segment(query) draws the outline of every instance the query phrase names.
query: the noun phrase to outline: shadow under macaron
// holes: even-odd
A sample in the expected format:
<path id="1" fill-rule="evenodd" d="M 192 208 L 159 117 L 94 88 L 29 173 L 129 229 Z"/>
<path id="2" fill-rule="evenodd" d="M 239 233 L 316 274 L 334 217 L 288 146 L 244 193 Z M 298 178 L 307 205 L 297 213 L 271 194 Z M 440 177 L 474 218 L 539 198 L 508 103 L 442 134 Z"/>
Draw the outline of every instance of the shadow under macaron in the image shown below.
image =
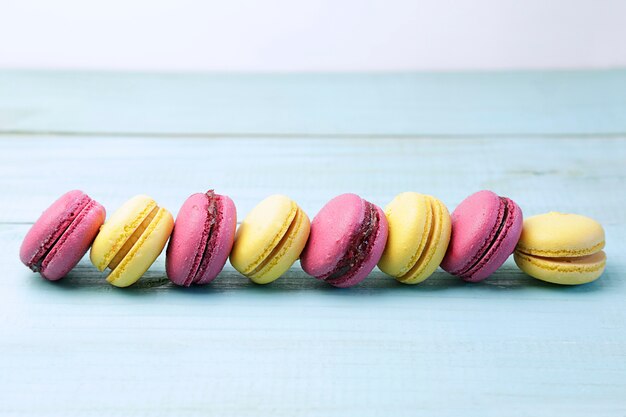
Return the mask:
<path id="1" fill-rule="evenodd" d="M 54 282 L 43 279 L 36 274 L 31 275 L 33 286 L 64 291 L 107 293 L 113 291 L 118 294 L 130 297 L 141 297 L 160 296 L 167 292 L 175 292 L 179 295 L 192 297 L 207 296 L 212 294 L 239 293 L 264 295 L 285 293 L 316 292 L 322 296 L 345 297 L 358 297 L 385 294 L 415 295 L 451 291 L 466 291 L 470 294 L 490 292 L 507 292 L 527 289 L 562 292 L 566 294 L 595 292 L 603 289 L 602 281 L 604 277 L 588 284 L 573 286 L 566 286 L 548 283 L 530 277 L 508 262 L 501 268 L 484 281 L 476 283 L 465 282 L 459 278 L 451 275 L 440 269 L 423 282 L 413 285 L 403 284 L 375 268 L 363 282 L 349 288 L 337 288 L 307 275 L 297 263 L 287 273 L 272 283 L 261 285 L 252 282 L 229 265 L 210 284 L 199 286 L 182 287 L 172 283 L 166 276 L 164 267 L 159 262 L 144 274 L 142 278 L 130 287 L 118 288 L 111 285 L 106 281 L 107 273 L 95 270 L 87 259 L 83 259 L 66 277 Z M 608 267 L 604 274 L 611 273 Z"/>

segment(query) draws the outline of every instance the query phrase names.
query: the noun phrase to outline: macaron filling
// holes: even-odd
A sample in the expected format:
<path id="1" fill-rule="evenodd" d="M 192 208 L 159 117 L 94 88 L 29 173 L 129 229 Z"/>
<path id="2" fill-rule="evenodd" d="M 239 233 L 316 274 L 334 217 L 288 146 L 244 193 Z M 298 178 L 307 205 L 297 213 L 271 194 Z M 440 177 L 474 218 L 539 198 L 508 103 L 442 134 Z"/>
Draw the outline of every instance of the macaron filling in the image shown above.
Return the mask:
<path id="1" fill-rule="evenodd" d="M 139 241 L 141 237 L 148 228 L 157 215 L 159 211 L 159 207 L 155 206 L 148 214 L 134 231 L 131 235 L 126 241 L 108 264 L 107 267 L 113 270 L 119 265 L 132 249 L 135 244 Z"/>
<path id="2" fill-rule="evenodd" d="M 270 262 L 276 262 L 279 258 L 281 253 L 285 252 L 291 244 L 298 230 L 302 224 L 304 213 L 301 209 L 298 208 L 295 215 L 286 231 L 277 244 L 258 266 L 248 274 L 251 277 L 263 270 Z"/>
<path id="3" fill-rule="evenodd" d="M 55 256 L 60 249 L 75 230 L 98 204 L 95 200 L 90 199 L 86 206 L 84 207 L 65 231 L 55 243 L 45 256 L 42 262 L 41 266 L 41 270 L 45 271 L 48 265 Z"/>
<path id="4" fill-rule="evenodd" d="M 89 209 L 97 203 L 88 196 L 84 194 L 68 211 L 68 213 L 59 221 L 59 226 L 41 245 L 39 249 L 33 256 L 27 264 L 28 267 L 35 272 L 38 272 L 45 268 L 47 264 L 56 252 L 55 247 L 63 242 L 80 221 L 85 217 Z"/>
<path id="5" fill-rule="evenodd" d="M 574 257 L 545 257 L 529 255 L 520 251 L 516 251 L 514 255 L 515 262 L 524 272 L 537 279 L 555 284 L 566 285 L 578 285 L 593 282 L 601 276 L 606 266 L 606 253 L 602 251 L 589 255 Z"/>
<path id="6" fill-rule="evenodd" d="M 597 252 L 590 255 L 571 257 L 551 257 L 531 255 L 517 250 L 517 254 L 523 256 L 530 261 L 536 260 L 542 262 L 541 266 L 544 267 L 549 264 L 553 264 L 555 269 L 569 265 L 597 265 L 606 260 L 606 254 L 602 251 Z"/>
<path id="7" fill-rule="evenodd" d="M 518 243 L 516 251 L 528 255 L 547 259 L 560 257 L 565 258 L 572 258 L 588 256 L 592 255 L 603 249 L 605 245 L 604 240 L 588 248 L 582 249 L 569 249 L 563 248 L 555 250 L 532 248 L 527 248 Z"/>
<path id="8" fill-rule="evenodd" d="M 350 273 L 358 271 L 360 267 L 371 253 L 374 244 L 379 222 L 380 221 L 378 212 L 373 204 L 365 201 L 365 213 L 364 220 L 357 232 L 352 236 L 346 252 L 331 272 L 319 278 L 333 285 L 339 284 L 350 277 Z"/>
<path id="9" fill-rule="evenodd" d="M 211 256 L 214 252 L 218 242 L 217 238 L 223 215 L 220 205 L 219 196 L 215 194 L 213 190 L 209 190 L 206 194 L 207 200 L 207 214 L 204 225 L 201 241 L 195 257 L 194 263 L 188 276 L 183 283 L 184 286 L 189 286 L 193 283 L 197 283 L 201 280 L 209 266 L 211 260 Z"/>
<path id="10" fill-rule="evenodd" d="M 404 281 L 418 274 L 422 268 L 425 268 L 427 263 L 434 254 L 434 247 L 439 243 L 442 229 L 441 221 L 438 220 L 442 210 L 440 206 L 437 207 L 439 213 L 436 215 L 432 215 L 436 210 L 434 202 L 429 197 L 428 204 L 428 216 L 429 220 L 427 225 L 428 233 L 424 235 L 423 240 L 418 247 L 422 250 L 416 254 L 415 259 L 412 259 L 413 264 L 407 272 L 401 276 L 396 278 L 400 281 Z"/>
<path id="11" fill-rule="evenodd" d="M 488 262 L 492 254 L 498 247 L 501 242 L 501 237 L 506 225 L 512 222 L 511 213 L 513 210 L 508 206 L 515 204 L 509 199 L 504 197 L 500 197 L 500 208 L 497 221 L 498 226 L 486 241 L 488 243 L 478 253 L 471 263 L 454 275 L 457 275 L 466 278 L 471 278 L 476 272 L 480 270 L 485 263 Z"/>

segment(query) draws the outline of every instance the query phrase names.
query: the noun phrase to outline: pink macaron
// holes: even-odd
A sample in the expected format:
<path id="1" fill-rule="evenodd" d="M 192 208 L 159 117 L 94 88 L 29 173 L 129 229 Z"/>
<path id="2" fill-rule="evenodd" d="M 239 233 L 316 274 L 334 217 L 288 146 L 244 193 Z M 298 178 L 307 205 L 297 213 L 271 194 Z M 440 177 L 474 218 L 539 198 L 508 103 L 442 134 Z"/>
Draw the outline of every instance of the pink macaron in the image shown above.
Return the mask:
<path id="1" fill-rule="evenodd" d="M 47 209 L 42 214 L 26 235 L 20 249 L 20 260 L 32 270 L 39 273 L 48 280 L 55 281 L 65 276 L 71 269 L 75 267 L 90 247 L 106 217 L 105 208 L 80 190 L 74 190 L 63 195 Z"/>
<path id="2" fill-rule="evenodd" d="M 491 191 L 483 190 L 469 196 L 455 209 L 451 216 L 452 226 L 451 240 L 446 254 L 442 262 L 441 267 L 448 272 L 470 282 L 477 282 L 486 278 L 498 269 L 513 252 L 521 234 L 523 221 L 523 216 L 520 208 L 515 202 L 508 198 L 499 196 Z"/>
<path id="3" fill-rule="evenodd" d="M 305 272 L 336 287 L 350 287 L 364 280 L 379 261 L 386 243 L 388 232 L 388 225 L 384 212 L 375 205 L 354 194 L 343 194 L 333 199 L 324 206 L 312 221 L 310 235 L 306 246 L 301 256 L 301 265 Z"/>
<path id="4" fill-rule="evenodd" d="M 169 278 L 175 284 L 188 287 L 193 284 L 201 285 L 211 282 L 223 268 L 233 245 L 237 219 L 235 205 L 229 197 L 216 194 L 211 190 L 206 193 L 197 193 L 192 195 L 185 201 L 178 214 L 166 253 L 166 271 Z"/>

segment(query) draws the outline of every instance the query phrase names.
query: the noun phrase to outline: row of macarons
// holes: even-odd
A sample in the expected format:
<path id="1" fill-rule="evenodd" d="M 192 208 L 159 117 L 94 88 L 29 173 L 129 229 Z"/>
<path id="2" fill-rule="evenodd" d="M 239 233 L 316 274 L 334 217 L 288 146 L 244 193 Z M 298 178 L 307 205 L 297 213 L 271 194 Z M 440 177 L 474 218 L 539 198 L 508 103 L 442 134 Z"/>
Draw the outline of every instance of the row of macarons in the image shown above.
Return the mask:
<path id="1" fill-rule="evenodd" d="M 440 199 L 411 191 L 399 194 L 383 209 L 355 194 L 343 194 L 330 200 L 311 221 L 295 201 L 284 195 L 270 195 L 250 211 L 237 229 L 237 208 L 230 197 L 210 191 L 191 195 L 181 206 L 175 222 L 170 212 L 145 195 L 134 196 L 106 219 L 105 208 L 82 191 L 74 190 L 63 195 L 50 206 L 33 225 L 25 237 L 20 250 L 20 261 L 49 280 L 58 280 L 74 268 L 89 249 L 91 262 L 100 271 L 110 270 L 105 280 L 117 287 L 127 287 L 139 280 L 161 253 L 169 240 L 166 253 L 166 274 L 172 282 L 181 286 L 208 284 L 217 277 L 228 259 L 236 270 L 258 284 L 267 284 L 279 278 L 299 259 L 304 272 L 337 287 L 350 287 L 364 280 L 376 266 L 402 283 L 417 284 L 428 278 L 438 267 L 467 281 L 478 282 L 495 272 L 512 253 L 521 270 L 538 279 L 558 284 L 576 285 L 593 281 L 601 275 L 606 265 L 604 230 L 598 222 L 586 216 L 553 212 L 537 215 L 523 220 L 522 210 L 513 200 L 485 190 L 474 193 L 461 202 L 451 215 Z"/>

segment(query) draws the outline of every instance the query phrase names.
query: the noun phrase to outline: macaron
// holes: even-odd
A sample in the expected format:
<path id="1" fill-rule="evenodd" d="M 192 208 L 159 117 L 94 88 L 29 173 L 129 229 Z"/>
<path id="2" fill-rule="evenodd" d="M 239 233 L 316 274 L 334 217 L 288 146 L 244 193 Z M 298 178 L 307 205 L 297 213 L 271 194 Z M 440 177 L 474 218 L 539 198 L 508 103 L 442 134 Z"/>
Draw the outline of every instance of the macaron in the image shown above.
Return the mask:
<path id="1" fill-rule="evenodd" d="M 173 229 L 174 221 L 171 213 L 164 208 L 158 206 L 155 200 L 145 195 L 139 195 L 132 198 L 125 203 L 104 223 L 91 248 L 90 257 L 92 263 L 98 270 L 103 271 L 107 268 L 111 270 L 106 279 L 111 284 L 118 287 L 126 287 L 132 285 L 146 272 L 162 251 Z"/>
<path id="2" fill-rule="evenodd" d="M 305 212 L 289 197 L 282 195 L 272 195 L 259 203 L 245 218 L 236 233 L 230 260 L 234 268 L 254 282 L 260 284 L 267 284 L 277 279 L 289 269 L 299 257 L 308 239 L 310 230 L 310 221 Z"/>
<path id="3" fill-rule="evenodd" d="M 452 230 L 451 237 L 447 252 L 442 262 L 441 267 L 448 272 L 470 282 L 477 282 L 486 278 L 498 269 L 513 252 L 521 234 L 523 221 L 523 216 L 520 207 L 511 199 L 499 196 L 492 191 L 484 190 L 473 194 L 461 202 L 451 215 Z"/>
<path id="4" fill-rule="evenodd" d="M 353 286 L 364 280 L 380 260 L 387 239 L 388 231 L 387 219 L 382 209 L 354 194 L 343 194 L 334 198 L 326 204 L 314 218 L 311 227 L 311 233 L 306 247 L 301 256 L 301 266 L 306 273 L 331 285 L 343 288 Z"/>
<path id="5" fill-rule="evenodd" d="M 166 252 L 166 272 L 171 281 L 178 285 L 187 287 L 193 284 L 201 285 L 210 283 L 223 268 L 233 245 L 236 228 L 236 209 L 232 200 L 227 196 L 216 194 L 212 189 L 205 193 L 197 193 L 192 195 L 185 201 L 176 218 L 173 231 Z"/>
<path id="6" fill-rule="evenodd" d="M 106 213 L 104 207 L 80 190 L 73 190 L 64 194 L 46 209 L 26 234 L 20 249 L 20 260 L 34 272 L 39 272 L 41 276 L 49 280 L 54 281 L 64 277 L 71 269 L 75 267 L 88 250 L 105 219 Z"/>
<path id="7" fill-rule="evenodd" d="M 441 201 L 434 197 L 413 192 L 407 192 L 397 195 L 385 208 L 385 215 L 387 219 L 389 230 L 386 245 L 378 265 L 379 269 L 403 283 L 408 284 L 417 284 L 428 278 L 439 266 L 445 254 L 450 240 L 451 230 L 451 222 L 450 215 L 446 207 Z"/>
<path id="8" fill-rule="evenodd" d="M 535 278 L 552 283 L 566 285 L 575 285 L 588 283 L 600 278 L 606 266 L 606 254 L 602 250 L 605 245 L 605 233 L 600 223 L 588 217 L 580 215 L 555 212 L 550 212 L 525 219 L 521 236 L 514 254 L 514 258 L 516 263 L 522 271 Z"/>

